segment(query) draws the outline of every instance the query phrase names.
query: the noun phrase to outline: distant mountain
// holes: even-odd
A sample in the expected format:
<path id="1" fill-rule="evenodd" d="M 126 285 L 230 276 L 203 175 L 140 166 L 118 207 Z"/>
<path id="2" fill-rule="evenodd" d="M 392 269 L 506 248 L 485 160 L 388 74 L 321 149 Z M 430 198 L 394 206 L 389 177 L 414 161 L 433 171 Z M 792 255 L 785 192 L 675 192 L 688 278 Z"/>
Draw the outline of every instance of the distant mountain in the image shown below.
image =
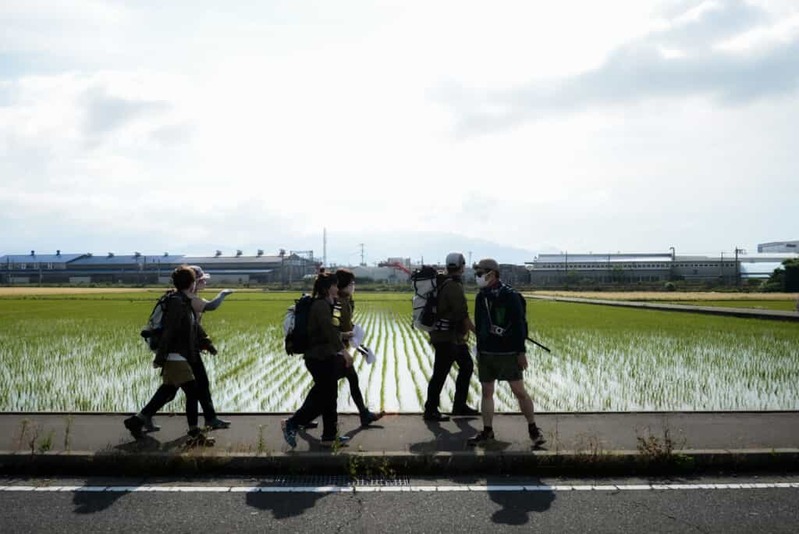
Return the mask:
<path id="1" fill-rule="evenodd" d="M 361 260 L 361 242 L 363 246 L 363 255 L 365 263 L 371 265 L 389 258 L 410 258 L 413 263 L 442 264 L 447 254 L 453 251 L 462 252 L 468 261 L 475 262 L 482 258 L 491 257 L 502 263 L 522 264 L 533 260 L 538 251 L 500 244 L 482 239 L 472 238 L 452 233 L 405 232 L 401 233 L 365 235 L 327 233 L 327 256 L 328 264 L 348 265 L 357 265 Z M 322 256 L 321 237 L 318 246 L 314 247 L 315 255 Z"/>

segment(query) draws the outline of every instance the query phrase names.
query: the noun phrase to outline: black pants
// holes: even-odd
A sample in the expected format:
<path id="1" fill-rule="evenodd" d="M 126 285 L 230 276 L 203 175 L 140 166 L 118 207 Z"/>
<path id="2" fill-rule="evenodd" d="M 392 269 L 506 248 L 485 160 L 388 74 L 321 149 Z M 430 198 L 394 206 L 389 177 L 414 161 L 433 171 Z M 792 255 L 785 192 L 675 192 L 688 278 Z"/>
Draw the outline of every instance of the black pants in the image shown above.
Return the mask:
<path id="1" fill-rule="evenodd" d="M 158 388 L 153 396 L 147 404 L 140 412 L 147 417 L 153 417 L 162 407 L 175 398 L 178 389 L 182 389 L 185 395 L 186 401 L 186 412 L 187 422 L 190 428 L 196 427 L 198 422 L 198 408 L 197 385 L 195 380 L 184 383 L 178 386 L 163 384 Z"/>
<path id="2" fill-rule="evenodd" d="M 357 372 L 353 366 L 345 368 L 345 378 L 349 381 L 350 393 L 352 398 L 360 414 L 365 414 L 368 410 L 365 404 L 363 395 L 359 386 L 359 380 Z"/>
<path id="3" fill-rule="evenodd" d="M 299 426 L 306 425 L 321 414 L 323 422 L 322 440 L 333 440 L 337 435 L 337 404 L 338 380 L 344 373 L 344 359 L 338 355 L 333 355 L 323 360 L 305 359 L 305 364 L 315 382 L 302 405 L 289 420 L 290 423 Z"/>
<path id="4" fill-rule="evenodd" d="M 453 408 L 461 408 L 465 406 L 471 377 L 473 373 L 474 365 L 467 344 L 443 343 L 434 343 L 435 357 L 433 371 L 428 387 L 427 398 L 425 405 L 425 412 L 431 413 L 437 411 L 442 390 L 453 363 L 457 363 L 459 370 L 456 378 L 455 391 L 453 402 Z"/>
<path id="5" fill-rule="evenodd" d="M 196 353 L 194 361 L 190 361 L 189 364 L 195 377 L 196 387 L 196 396 L 202 409 L 206 425 L 216 418 L 216 411 L 211 396 L 210 389 L 210 385 L 206 369 L 199 353 Z M 167 400 L 165 404 L 173 400 L 177 392 L 176 388 L 171 398 Z"/>

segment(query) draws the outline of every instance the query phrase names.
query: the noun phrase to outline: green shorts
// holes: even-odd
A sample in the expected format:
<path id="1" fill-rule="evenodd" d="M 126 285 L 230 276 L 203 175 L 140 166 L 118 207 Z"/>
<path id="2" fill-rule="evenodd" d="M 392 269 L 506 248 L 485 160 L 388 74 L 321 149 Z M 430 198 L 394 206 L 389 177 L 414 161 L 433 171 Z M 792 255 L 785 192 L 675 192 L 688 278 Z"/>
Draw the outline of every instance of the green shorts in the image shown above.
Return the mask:
<path id="1" fill-rule="evenodd" d="M 498 380 L 503 381 L 515 381 L 523 379 L 523 371 L 519 365 L 517 354 L 501 355 L 486 355 L 479 352 L 477 357 L 478 367 L 479 382 L 490 382 Z"/>

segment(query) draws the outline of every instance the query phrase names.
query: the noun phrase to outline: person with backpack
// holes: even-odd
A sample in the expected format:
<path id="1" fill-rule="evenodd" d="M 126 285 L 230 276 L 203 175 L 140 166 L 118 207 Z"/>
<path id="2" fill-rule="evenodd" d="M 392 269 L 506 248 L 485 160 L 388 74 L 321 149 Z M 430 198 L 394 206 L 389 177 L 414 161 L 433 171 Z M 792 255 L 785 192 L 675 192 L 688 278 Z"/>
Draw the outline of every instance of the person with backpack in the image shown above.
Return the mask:
<path id="1" fill-rule="evenodd" d="M 145 407 L 138 413 L 124 420 L 124 425 L 137 440 L 142 437 L 146 421 L 151 419 L 163 406 L 175 398 L 178 389 L 183 390 L 186 398 L 186 415 L 188 426 L 189 444 L 213 445 L 213 438 L 207 437 L 198 426 L 198 400 L 197 385 L 192 369 L 191 363 L 196 357 L 201 347 L 210 345 L 207 336 L 198 322 L 192 306 L 192 291 L 195 281 L 195 272 L 189 267 L 184 265 L 175 269 L 171 276 L 176 291 L 170 294 L 166 302 L 163 320 L 163 330 L 159 338 L 153 363 L 154 367 L 161 369 L 162 383 Z"/>
<path id="2" fill-rule="evenodd" d="M 354 273 L 348 269 L 338 269 L 335 273 L 337 278 L 338 294 L 334 310 L 334 323 L 337 320 L 343 343 L 349 349 L 350 341 L 354 336 L 354 326 L 353 322 L 354 302 L 352 298 L 354 292 L 355 278 Z M 345 377 L 349 384 L 351 396 L 358 410 L 362 427 L 367 427 L 384 416 L 383 412 L 376 414 L 370 411 L 366 405 L 360 388 L 358 375 L 354 365 L 345 368 Z"/>
<path id="3" fill-rule="evenodd" d="M 478 375 L 481 385 L 481 409 L 484 429 L 466 442 L 471 446 L 484 444 L 494 439 L 493 426 L 495 381 L 507 381 L 528 423 L 528 434 L 535 448 L 545 443 L 542 432 L 535 422 L 534 404 L 524 385 L 523 372 L 528 366 L 525 343 L 527 336 L 526 314 L 522 296 L 511 287 L 501 281 L 499 265 L 494 259 L 487 258 L 479 261 L 474 267 L 477 284 L 480 288 L 475 301 L 475 330 L 477 342 Z"/>
<path id="4" fill-rule="evenodd" d="M 345 347 L 338 327 L 333 320 L 333 307 L 338 294 L 337 278 L 335 274 L 322 271 L 316 278 L 311 296 L 313 300 L 308 311 L 307 324 L 307 347 L 304 351 L 304 360 L 306 367 L 312 375 L 314 383 L 301 407 L 290 417 L 281 422 L 284 439 L 292 448 L 296 446 L 296 436 L 299 429 L 308 425 L 318 416 L 322 416 L 323 426 L 321 445 L 325 447 L 332 447 L 343 444 L 350 438 L 346 436 L 339 436 L 337 426 L 337 404 L 338 380 L 345 375 L 345 369 L 352 366 L 353 360 Z"/>
<path id="5" fill-rule="evenodd" d="M 437 289 L 436 313 L 436 328 L 429 332 L 430 339 L 435 351 L 433 372 L 429 382 L 423 416 L 424 420 L 436 422 L 448 421 L 449 417 L 442 414 L 439 410 L 440 395 L 453 363 L 457 363 L 458 369 L 451 416 L 475 416 L 481 413 L 467 405 L 468 390 L 474 366 L 466 341 L 469 333 L 474 331 L 474 325 L 468 315 L 468 307 L 462 282 L 462 277 L 465 267 L 465 259 L 462 253 L 452 252 L 446 256 L 446 277 Z"/>
<path id="6" fill-rule="evenodd" d="M 211 395 L 208 375 L 198 346 L 195 359 L 190 361 L 197 385 L 199 403 L 202 408 L 206 428 L 213 430 L 229 428 L 231 421 L 220 419 L 217 415 Z M 192 293 L 191 304 L 200 325 L 203 313 L 216 310 L 221 305 L 223 301 L 233 290 L 227 289 L 220 291 L 216 297 L 210 301 L 203 299 L 199 294 L 205 288 L 210 275 L 199 266 L 192 264 L 191 269 L 195 272 L 196 280 Z M 209 341 L 207 349 L 211 355 L 217 355 L 217 350 Z"/>

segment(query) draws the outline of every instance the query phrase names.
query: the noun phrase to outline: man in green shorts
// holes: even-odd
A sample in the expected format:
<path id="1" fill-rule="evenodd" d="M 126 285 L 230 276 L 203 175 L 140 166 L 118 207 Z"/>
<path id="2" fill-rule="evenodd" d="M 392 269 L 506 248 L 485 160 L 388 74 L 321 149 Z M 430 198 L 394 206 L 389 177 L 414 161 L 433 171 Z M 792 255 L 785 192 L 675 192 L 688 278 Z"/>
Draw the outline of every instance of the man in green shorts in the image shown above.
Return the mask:
<path id="1" fill-rule="evenodd" d="M 475 327 L 477 343 L 478 374 L 482 391 L 481 409 L 484 429 L 467 442 L 472 446 L 486 443 L 495 439 L 492 425 L 494 410 L 495 381 L 506 381 L 519 402 L 520 408 L 528 423 L 528 432 L 535 448 L 546 442 L 542 433 L 536 424 L 533 401 L 527 392 L 523 380 L 523 371 L 528 367 L 525 344 L 527 331 L 521 298 L 512 288 L 501 281 L 498 263 L 492 259 L 481 259 L 474 267 L 477 283 L 480 288 L 475 301 Z"/>

